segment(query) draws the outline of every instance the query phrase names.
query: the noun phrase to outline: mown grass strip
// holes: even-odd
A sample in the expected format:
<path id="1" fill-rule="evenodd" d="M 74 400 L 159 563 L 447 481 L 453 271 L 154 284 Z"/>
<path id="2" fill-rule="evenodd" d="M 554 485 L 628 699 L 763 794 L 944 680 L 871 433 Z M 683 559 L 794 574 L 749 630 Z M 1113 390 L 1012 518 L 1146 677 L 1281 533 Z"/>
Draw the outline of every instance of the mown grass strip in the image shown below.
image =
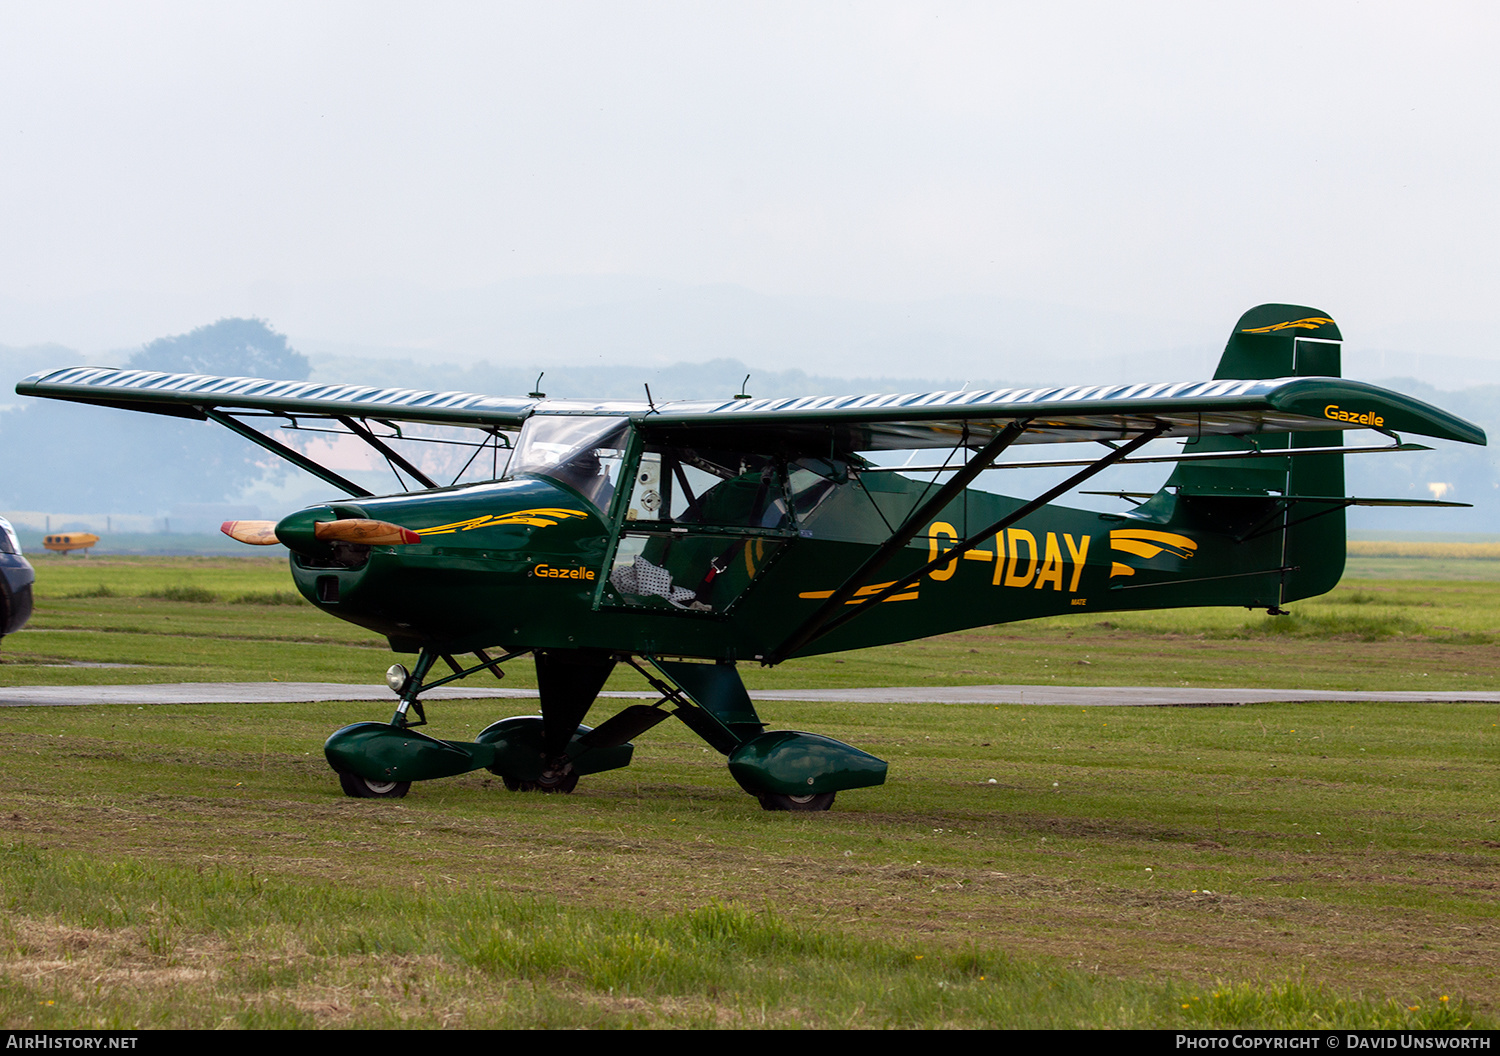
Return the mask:
<path id="1" fill-rule="evenodd" d="M 1200 990 L 1152 980 L 1124 981 L 983 949 L 920 952 L 902 943 L 858 939 L 815 925 L 793 923 L 769 909 L 714 901 L 675 913 L 575 907 L 475 884 L 427 894 L 398 884 L 295 883 L 217 866 L 197 869 L 125 859 L 107 862 L 12 842 L 0 852 L 0 887 L 6 902 L 6 966 L 0 981 L 0 1017 L 10 1029 L 253 1026 L 418 1026 L 1175 1027 L 1452 1029 L 1485 1025 L 1464 1002 L 1439 997 L 1419 1005 L 1339 995 L 1300 981 L 1222 983 Z"/>
<path id="2" fill-rule="evenodd" d="M 1347 552 L 1350 556 L 1390 558 L 1452 558 L 1478 560 L 1500 560 L 1500 543 L 1489 542 L 1481 543 L 1352 540 L 1347 543 Z"/>
<path id="3" fill-rule="evenodd" d="M 277 590 L 250 591 L 231 596 L 192 584 L 177 584 L 132 595 L 127 594 L 102 582 L 96 586 L 64 595 L 69 600 L 110 599 L 125 597 L 136 597 L 164 601 L 209 604 L 224 602 L 234 604 L 279 606 L 308 604 L 305 598 L 295 591 Z"/>

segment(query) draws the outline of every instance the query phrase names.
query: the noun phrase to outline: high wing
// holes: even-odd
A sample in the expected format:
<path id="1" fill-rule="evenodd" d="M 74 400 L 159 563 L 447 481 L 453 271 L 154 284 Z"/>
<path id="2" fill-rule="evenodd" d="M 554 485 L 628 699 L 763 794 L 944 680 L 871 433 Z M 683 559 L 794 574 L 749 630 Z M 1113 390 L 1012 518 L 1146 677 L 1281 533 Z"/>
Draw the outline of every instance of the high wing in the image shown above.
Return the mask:
<path id="1" fill-rule="evenodd" d="M 1186 438 L 1366 428 L 1387 434 L 1406 433 L 1476 444 L 1487 442 L 1482 428 L 1423 402 L 1373 385 L 1332 377 L 1315 377 L 875 395 L 675 402 L 554 400 L 98 368 L 74 367 L 28 377 L 15 388 L 19 394 L 200 419 L 247 412 L 286 418 L 347 418 L 514 430 L 533 414 L 625 415 L 637 420 L 648 434 L 688 433 L 737 445 L 749 436 L 770 434 L 848 450 L 904 450 L 984 444 L 1011 423 L 1026 422 L 1018 443 L 1120 440 L 1162 427 L 1161 436 Z"/>
<path id="2" fill-rule="evenodd" d="M 445 425 L 518 427 L 537 405 L 538 400 L 475 394 L 172 373 L 92 367 L 73 367 L 29 376 L 15 387 L 18 394 L 72 401 L 180 417 L 205 419 L 208 410 L 257 411 L 286 416 L 335 418 L 341 416 Z"/>
<path id="3" fill-rule="evenodd" d="M 1388 434 L 1403 432 L 1484 445 L 1484 430 L 1438 408 L 1387 389 L 1338 378 L 1298 377 L 1293 378 L 997 390 L 666 404 L 643 420 L 647 430 L 740 433 L 759 431 L 827 440 L 832 431 L 849 450 L 898 450 L 950 447 L 966 432 L 968 446 L 983 444 L 1013 422 L 1027 423 L 1017 443 L 1123 440 L 1164 425 L 1162 437 L 1189 437 L 1369 428 Z"/>
<path id="4" fill-rule="evenodd" d="M 505 433 L 517 429 L 539 404 L 538 400 L 473 394 L 88 367 L 74 367 L 30 376 L 16 386 L 21 394 L 172 416 L 215 421 L 352 496 L 369 496 L 369 491 L 253 426 L 324 431 L 333 425 L 367 443 L 418 486 L 431 489 L 440 485 L 391 445 L 393 441 L 414 439 L 403 435 L 399 423 L 478 430 L 481 438 L 465 445 L 476 455 L 487 447 L 496 451 L 511 447 Z M 591 413 L 605 413 L 594 405 L 584 405 Z M 566 401 L 550 401 L 566 412 Z"/>

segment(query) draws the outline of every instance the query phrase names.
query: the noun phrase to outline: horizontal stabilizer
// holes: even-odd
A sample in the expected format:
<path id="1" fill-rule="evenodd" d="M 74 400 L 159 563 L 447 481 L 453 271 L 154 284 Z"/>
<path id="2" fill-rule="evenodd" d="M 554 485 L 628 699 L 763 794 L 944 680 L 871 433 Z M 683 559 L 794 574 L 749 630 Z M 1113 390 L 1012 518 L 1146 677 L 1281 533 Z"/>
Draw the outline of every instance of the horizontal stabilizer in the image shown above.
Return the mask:
<path id="1" fill-rule="evenodd" d="M 1194 488 L 1188 493 L 1194 498 L 1207 498 L 1249 501 L 1272 501 L 1289 504 L 1303 503 L 1325 505 L 1381 507 L 1448 507 L 1471 508 L 1472 504 L 1445 500 L 1398 498 L 1375 498 L 1344 496 L 1276 495 L 1267 496 L 1228 491 L 1218 492 L 1210 489 Z"/>
<path id="2" fill-rule="evenodd" d="M 1451 507 L 1472 508 L 1473 504 L 1440 500 L 1431 500 L 1392 498 L 1293 496 L 1271 496 L 1271 501 L 1302 502 L 1333 505 L 1384 507 Z M 1194 489 L 1191 495 L 1196 498 L 1206 497 L 1258 501 L 1267 501 L 1267 497 L 1252 495 L 1241 492 L 1216 492 Z M 1135 501 L 1150 500 L 1156 492 L 1099 491 L 1080 491 L 1079 494 L 1115 497 Z"/>

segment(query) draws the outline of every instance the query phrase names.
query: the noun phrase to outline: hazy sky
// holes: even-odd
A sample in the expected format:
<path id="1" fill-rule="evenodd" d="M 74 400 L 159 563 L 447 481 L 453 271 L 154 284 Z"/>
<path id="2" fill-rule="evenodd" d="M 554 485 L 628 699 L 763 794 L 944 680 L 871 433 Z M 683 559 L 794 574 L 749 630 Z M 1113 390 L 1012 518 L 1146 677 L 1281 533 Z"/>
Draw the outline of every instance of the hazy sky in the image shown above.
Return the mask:
<path id="1" fill-rule="evenodd" d="M 1241 310 L 1262 300 L 1292 300 L 1332 310 L 1350 332 L 1440 334 L 1449 320 L 1484 327 L 1500 315 L 1499 7 L 1476 3 L 679 3 L 257 3 L 0 3 L 0 345 L 52 339 L 81 346 L 123 346 L 234 314 L 264 313 L 289 333 L 334 342 L 359 330 L 359 297 L 300 298 L 292 318 L 276 317 L 281 290 L 466 291 L 525 276 L 628 276 L 883 303 L 955 296 L 1016 298 L 1159 318 L 1211 320 L 1218 341 Z M 86 306 L 124 303 L 139 309 L 100 320 Z"/>

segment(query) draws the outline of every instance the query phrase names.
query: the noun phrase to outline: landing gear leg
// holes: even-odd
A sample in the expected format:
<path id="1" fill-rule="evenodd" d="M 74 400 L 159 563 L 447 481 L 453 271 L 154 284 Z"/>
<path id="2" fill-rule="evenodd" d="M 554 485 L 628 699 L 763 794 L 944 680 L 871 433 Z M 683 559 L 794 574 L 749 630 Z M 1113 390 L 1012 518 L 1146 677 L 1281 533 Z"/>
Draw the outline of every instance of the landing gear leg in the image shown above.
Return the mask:
<path id="1" fill-rule="evenodd" d="M 479 651 L 480 665 L 464 670 L 449 656 L 424 648 L 410 674 L 396 664 L 387 673 L 387 682 L 401 697 L 390 723 L 368 721 L 352 724 L 334 732 L 323 747 L 326 760 L 338 776 L 343 793 L 354 798 L 400 798 L 407 794 L 411 781 L 454 776 L 492 765 L 493 749 L 486 743 L 438 740 L 414 729 L 427 721 L 419 696 L 422 692 L 484 670 L 499 671 L 497 666 L 521 653 L 509 653 L 493 660 Z M 436 660 L 442 657 L 454 668 L 454 675 L 426 681 Z"/>
<path id="2" fill-rule="evenodd" d="M 885 779 L 887 763 L 830 737 L 794 731 L 766 732 L 733 663 L 708 664 L 671 661 L 649 655 L 644 658 L 662 674 L 677 684 L 675 688 L 656 678 L 634 661 L 628 661 L 675 707 L 673 713 L 703 739 L 726 756 L 732 777 L 768 811 L 822 812 L 831 809 L 838 790 L 880 785 Z"/>
<path id="3" fill-rule="evenodd" d="M 394 726 L 403 727 L 426 724 L 425 712 L 417 698 L 423 687 L 423 681 L 438 658 L 438 654 L 428 649 L 422 649 L 413 670 L 406 680 L 400 691 L 400 700 L 390 723 Z M 415 710 L 419 721 L 415 723 L 408 721 L 408 710 Z"/>
<path id="4" fill-rule="evenodd" d="M 521 764 L 518 772 L 506 772 L 505 768 L 496 768 L 508 790 L 572 793 L 580 777 L 569 756 L 570 746 L 579 732 L 581 723 L 617 662 L 611 654 L 592 650 L 545 650 L 534 653 L 542 715 L 540 755 Z"/>

